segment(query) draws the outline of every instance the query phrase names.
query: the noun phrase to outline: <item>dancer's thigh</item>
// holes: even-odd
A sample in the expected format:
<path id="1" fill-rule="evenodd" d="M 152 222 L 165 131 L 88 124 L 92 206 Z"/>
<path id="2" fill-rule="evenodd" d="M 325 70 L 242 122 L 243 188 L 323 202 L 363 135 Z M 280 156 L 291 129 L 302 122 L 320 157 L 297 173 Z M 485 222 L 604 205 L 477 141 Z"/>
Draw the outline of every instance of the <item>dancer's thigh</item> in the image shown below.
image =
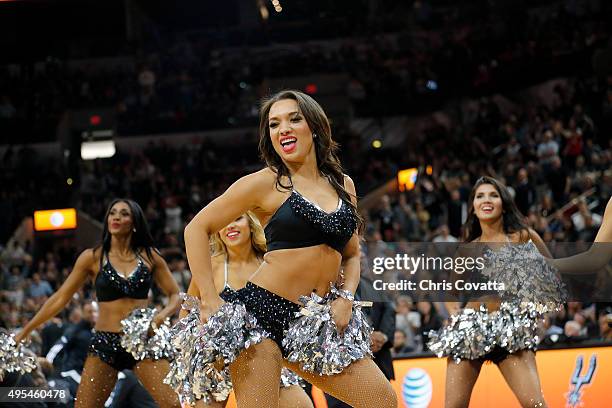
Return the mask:
<path id="1" fill-rule="evenodd" d="M 397 397 L 389 381 L 371 359 L 365 358 L 352 363 L 339 374 L 328 376 L 321 376 L 304 371 L 296 364 L 283 361 L 284 365 L 318 388 L 355 408 L 397 408 Z"/>
<path id="2" fill-rule="evenodd" d="M 162 382 L 169 370 L 169 365 L 168 361 L 163 359 L 159 360 L 153 360 L 147 359 L 137 363 L 133 370 L 140 381 L 160 407 L 161 408 L 179 407 L 180 405 L 177 395 L 171 387 Z"/>
<path id="3" fill-rule="evenodd" d="M 294 385 L 290 387 L 285 387 L 280 389 L 280 399 L 279 408 L 313 408 L 313 404 L 311 400 L 306 393 L 303 388 L 298 385 Z"/>
<path id="4" fill-rule="evenodd" d="M 115 385 L 118 371 L 103 361 L 98 357 L 93 355 L 89 355 L 85 362 L 75 402 L 75 408 L 102 408 L 107 400 Z"/>
<path id="5" fill-rule="evenodd" d="M 498 364 L 499 368 L 506 381 L 523 407 L 547 407 L 542 392 L 535 359 L 535 352 L 528 350 L 524 350 L 511 354 Z"/>
<path id="6" fill-rule="evenodd" d="M 482 362 L 478 360 L 463 360 L 458 363 L 449 358 L 447 361 L 447 366 L 445 392 L 445 408 L 467 408 L 470 400 L 472 391 L 480 372 L 482 366 Z"/>
<path id="7" fill-rule="evenodd" d="M 265 339 L 260 343 L 252 346 L 242 351 L 238 357 L 230 366 L 230 371 L 238 408 L 259 408 L 263 407 L 278 408 L 279 404 L 279 388 L 282 363 L 282 354 L 277 344 L 271 340 Z"/>

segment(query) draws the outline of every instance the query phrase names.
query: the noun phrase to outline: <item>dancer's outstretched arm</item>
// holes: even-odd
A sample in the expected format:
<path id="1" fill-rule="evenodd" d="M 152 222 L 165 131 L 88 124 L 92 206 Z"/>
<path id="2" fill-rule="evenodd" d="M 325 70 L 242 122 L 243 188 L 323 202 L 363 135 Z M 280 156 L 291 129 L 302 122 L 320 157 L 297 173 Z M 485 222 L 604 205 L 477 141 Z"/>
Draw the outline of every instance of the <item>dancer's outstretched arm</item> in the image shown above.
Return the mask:
<path id="1" fill-rule="evenodd" d="M 68 277 L 58 290 L 47 300 L 36 314 L 14 338 L 18 342 L 24 339 L 34 330 L 55 316 L 66 306 L 73 296 L 84 284 L 92 272 L 95 263 L 94 252 L 92 249 L 87 249 L 81 253 Z"/>
<path id="2" fill-rule="evenodd" d="M 588 250 L 579 254 L 569 257 L 556 259 L 552 259 L 551 262 L 562 274 L 573 274 L 577 275 L 584 274 L 591 274 L 600 270 L 608 263 L 612 260 L 612 197 L 608 202 L 604 213 L 603 220 L 594 242 Z"/>

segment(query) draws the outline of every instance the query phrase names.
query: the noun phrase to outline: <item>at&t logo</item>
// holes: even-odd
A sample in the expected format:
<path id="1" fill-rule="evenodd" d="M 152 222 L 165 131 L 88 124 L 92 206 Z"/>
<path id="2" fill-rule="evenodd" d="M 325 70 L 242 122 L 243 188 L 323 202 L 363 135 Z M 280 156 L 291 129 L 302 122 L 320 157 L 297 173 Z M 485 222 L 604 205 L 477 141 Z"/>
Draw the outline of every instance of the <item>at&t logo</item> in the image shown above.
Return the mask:
<path id="1" fill-rule="evenodd" d="M 426 408 L 428 407 L 432 397 L 432 382 L 430 377 L 426 371 L 420 368 L 414 368 L 409 370 L 404 378 L 402 386 L 402 394 L 405 404 L 409 408 Z"/>

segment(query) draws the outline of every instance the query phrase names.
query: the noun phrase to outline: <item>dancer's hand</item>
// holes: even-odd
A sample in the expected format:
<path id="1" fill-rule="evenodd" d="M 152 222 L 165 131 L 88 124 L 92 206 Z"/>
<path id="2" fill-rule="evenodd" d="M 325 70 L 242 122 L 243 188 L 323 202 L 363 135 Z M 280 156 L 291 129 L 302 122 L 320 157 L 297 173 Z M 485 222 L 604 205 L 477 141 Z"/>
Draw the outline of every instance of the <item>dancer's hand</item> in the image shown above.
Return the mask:
<path id="1" fill-rule="evenodd" d="M 341 297 L 340 297 L 331 302 L 331 314 L 333 319 L 335 323 L 339 334 L 343 334 L 350 321 L 352 314 L 352 303 L 351 301 Z"/>
<path id="2" fill-rule="evenodd" d="M 22 330 L 14 336 L 14 339 L 16 343 L 19 343 L 28 338 L 29 334 L 30 333 L 27 333 L 23 330 Z"/>
<path id="3" fill-rule="evenodd" d="M 155 333 L 155 329 L 161 327 L 159 326 L 163 325 L 164 320 L 161 318 L 159 313 L 156 313 L 152 319 L 149 328 L 148 333 L 148 337 L 152 337 Z"/>
<path id="4" fill-rule="evenodd" d="M 206 301 L 202 301 L 200 307 L 200 318 L 202 323 L 204 323 L 213 315 L 218 311 L 225 302 L 218 296 L 213 298 Z"/>

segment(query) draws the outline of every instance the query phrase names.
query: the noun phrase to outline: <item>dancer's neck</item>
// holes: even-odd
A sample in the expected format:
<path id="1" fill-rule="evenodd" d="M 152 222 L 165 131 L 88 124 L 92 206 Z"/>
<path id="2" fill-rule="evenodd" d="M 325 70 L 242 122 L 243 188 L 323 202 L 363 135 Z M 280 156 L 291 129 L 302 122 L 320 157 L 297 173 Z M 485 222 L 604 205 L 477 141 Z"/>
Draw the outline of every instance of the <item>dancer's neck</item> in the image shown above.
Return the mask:
<path id="1" fill-rule="evenodd" d="M 122 236 L 111 235 L 111 245 L 110 247 L 113 253 L 120 257 L 125 258 L 131 256 L 134 252 L 131 246 L 131 234 Z"/>
<path id="2" fill-rule="evenodd" d="M 487 222 L 485 221 L 480 221 L 481 231 L 480 241 L 485 242 L 500 242 L 505 241 L 506 234 L 503 227 L 503 219 L 501 216 L 499 219 Z"/>

